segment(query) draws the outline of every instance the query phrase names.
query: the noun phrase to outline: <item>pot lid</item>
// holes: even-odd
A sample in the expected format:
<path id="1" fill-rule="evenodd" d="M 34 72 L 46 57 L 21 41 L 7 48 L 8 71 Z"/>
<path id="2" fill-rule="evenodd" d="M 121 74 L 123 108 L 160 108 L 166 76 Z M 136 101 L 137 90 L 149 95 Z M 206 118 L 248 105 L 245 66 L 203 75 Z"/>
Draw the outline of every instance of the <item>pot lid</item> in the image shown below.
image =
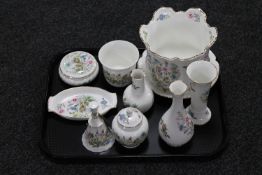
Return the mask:
<path id="1" fill-rule="evenodd" d="M 123 126 L 128 128 L 132 128 L 137 126 L 141 123 L 143 118 L 143 114 L 137 109 L 136 108 L 128 107 L 129 108 L 125 108 L 121 110 L 118 114 L 117 119 L 118 123 Z"/>
<path id="2" fill-rule="evenodd" d="M 97 62 L 94 57 L 94 56 L 87 52 L 81 51 L 74 51 L 64 56 L 62 60 L 61 59 L 60 68 L 61 72 L 66 76 L 70 78 L 81 78 L 89 76 L 93 74 L 97 68 L 98 66 Z"/>

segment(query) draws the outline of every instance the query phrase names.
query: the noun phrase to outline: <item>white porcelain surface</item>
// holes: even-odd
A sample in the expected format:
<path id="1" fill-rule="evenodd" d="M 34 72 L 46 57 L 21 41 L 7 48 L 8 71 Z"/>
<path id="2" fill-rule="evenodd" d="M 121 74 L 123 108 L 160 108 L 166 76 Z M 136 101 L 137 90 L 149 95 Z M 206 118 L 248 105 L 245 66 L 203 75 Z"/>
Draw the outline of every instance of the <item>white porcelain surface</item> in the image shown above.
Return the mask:
<path id="1" fill-rule="evenodd" d="M 159 124 L 159 134 L 162 139 L 169 145 L 173 147 L 176 147 L 181 146 L 187 143 L 192 137 L 194 133 L 194 126 L 190 116 L 186 111 L 183 105 L 183 96 L 187 90 L 187 85 L 180 80 L 173 82 L 170 86 L 170 90 L 173 96 L 173 101 L 171 106 L 164 114 L 161 118 Z"/>
<path id="2" fill-rule="evenodd" d="M 142 69 L 134 69 L 131 74 L 132 82 L 132 84 L 128 86 L 125 90 L 123 94 L 123 101 L 125 106 L 129 106 L 134 107 L 138 109 L 142 112 L 144 113 L 148 111 L 152 106 L 154 101 L 154 96 L 152 91 L 148 85 L 144 81 L 145 74 Z"/>
<path id="3" fill-rule="evenodd" d="M 217 69 L 212 63 L 205 61 L 197 61 L 190 64 L 187 69 L 187 74 L 190 80 L 191 80 L 190 86 L 191 92 L 192 90 L 191 97 L 191 104 L 187 109 L 188 113 L 190 114 L 195 125 L 203 125 L 207 123 L 211 118 L 211 112 L 207 105 L 209 92 L 211 87 L 211 83 L 218 77 L 219 73 Z"/>
<path id="4" fill-rule="evenodd" d="M 140 145 L 146 138 L 147 137 L 149 128 L 147 118 L 137 109 L 132 107 L 128 107 L 121 110 L 119 112 L 115 117 L 112 122 L 112 128 L 115 134 L 115 137 L 118 142 L 125 147 L 130 148 L 134 148 Z"/>
<path id="5" fill-rule="evenodd" d="M 131 43 L 127 41 L 121 40 L 117 40 L 106 43 L 104 46 L 102 46 L 98 54 L 99 60 L 103 66 L 103 70 L 105 78 L 110 85 L 117 87 L 123 87 L 131 83 L 131 79 L 130 74 L 133 69 L 135 69 L 139 56 L 139 52 L 136 46 Z"/>
<path id="6" fill-rule="evenodd" d="M 73 86 L 76 86 L 91 82 L 94 78 L 95 79 L 98 74 L 99 70 L 99 66 L 93 55 L 89 53 L 82 51 L 74 51 L 64 56 L 60 63 L 59 70 L 59 75 L 62 80 L 66 83 Z"/>
<path id="7" fill-rule="evenodd" d="M 146 61 L 147 51 L 145 50 L 140 58 L 138 62 L 138 68 L 142 69 L 145 73 L 146 74 L 145 79 L 148 86 L 157 94 L 164 97 L 172 98 L 172 94 L 168 93 L 165 93 L 158 88 L 160 87 L 156 85 L 150 78 L 152 76 L 148 75 L 150 74 L 150 71 L 148 71 L 145 64 Z M 210 60 L 211 63 L 216 67 L 219 72 L 220 70 L 219 64 L 216 60 L 216 57 L 212 51 L 210 49 L 208 56 Z M 190 98 L 191 95 L 189 94 L 191 93 L 190 90 L 189 91 L 184 97 L 185 98 Z M 215 84 L 218 78 L 217 76 L 216 78 L 213 82 L 212 80 L 212 87 Z"/>
<path id="8" fill-rule="evenodd" d="M 84 147 L 88 150 L 92 152 L 103 152 L 109 150 L 113 145 L 115 141 L 113 133 L 108 129 L 104 121 L 98 113 L 98 103 L 95 102 L 91 102 L 90 105 L 91 112 L 91 116 L 89 120 L 88 121 L 88 125 L 85 131 L 82 136 L 82 143 Z"/>
<path id="9" fill-rule="evenodd" d="M 78 87 L 67 89 L 61 92 L 54 96 L 50 96 L 48 100 L 48 110 L 49 112 L 53 112 L 62 117 L 71 120 L 88 120 L 91 114 L 90 108 L 89 106 L 90 102 L 97 102 L 99 105 L 98 111 L 100 115 L 102 115 L 109 111 L 111 109 L 116 107 L 117 103 L 117 98 L 115 93 L 111 93 L 107 91 L 100 88 L 90 87 L 85 86 L 81 87 Z"/>
<path id="10" fill-rule="evenodd" d="M 210 27 L 206 22 L 206 14 L 200 9 L 195 9 L 191 8 L 184 12 L 184 11 L 175 12 L 172 8 L 162 7 L 155 12 L 151 21 L 146 25 L 141 25 L 139 32 L 140 36 L 146 47 L 147 53 L 145 64 L 146 68 L 149 73 L 147 75 L 150 82 L 154 87 L 158 87 L 157 90 L 162 94 L 167 94 L 164 96 L 171 96 L 169 89 L 169 85 L 176 80 L 183 80 L 188 85 L 189 80 L 186 76 L 186 67 L 192 62 L 198 60 L 209 60 L 208 55 L 209 50 L 216 40 L 217 36 L 217 31 L 215 27 Z"/>

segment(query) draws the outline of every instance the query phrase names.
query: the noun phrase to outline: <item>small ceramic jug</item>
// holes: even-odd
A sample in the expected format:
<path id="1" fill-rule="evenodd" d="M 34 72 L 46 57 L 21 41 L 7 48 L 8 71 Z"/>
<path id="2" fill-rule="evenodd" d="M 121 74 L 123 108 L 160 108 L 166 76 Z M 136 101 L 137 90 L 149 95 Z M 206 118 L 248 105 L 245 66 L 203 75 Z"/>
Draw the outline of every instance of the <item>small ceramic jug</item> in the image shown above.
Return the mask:
<path id="1" fill-rule="evenodd" d="M 171 106 L 165 113 L 160 120 L 159 125 L 159 133 L 161 138 L 169 145 L 175 147 L 181 146 L 188 142 L 192 137 L 194 133 L 194 126 L 190 116 L 187 114 L 185 109 L 183 105 L 183 96 L 187 90 L 187 88 L 186 84 L 179 80 L 172 82 L 169 88 L 173 96 L 173 101 Z"/>
<path id="2" fill-rule="evenodd" d="M 82 142 L 84 147 L 88 150 L 92 152 L 101 152 L 109 150 L 113 145 L 115 140 L 113 134 L 107 127 L 103 119 L 99 116 L 98 111 L 98 104 L 95 102 L 91 102 L 90 105 L 91 114 L 91 118 L 88 120 L 88 124 L 87 128 L 83 134 L 82 137 Z"/>
<path id="3" fill-rule="evenodd" d="M 120 110 L 119 112 L 115 117 L 113 120 L 112 124 L 112 128 L 115 134 L 116 140 L 122 145 L 127 148 L 134 148 L 140 145 L 146 138 L 147 137 L 149 128 L 147 119 L 138 109 L 130 107 Z"/>
<path id="4" fill-rule="evenodd" d="M 145 82 L 144 79 L 145 75 L 143 71 L 140 69 L 134 69 L 131 74 L 132 80 L 132 84 L 127 87 L 124 92 L 123 97 L 123 101 L 125 106 L 129 106 L 134 107 L 138 109 L 142 112 L 144 113 L 148 111 L 152 106 L 154 101 L 154 96 L 152 91 Z"/>

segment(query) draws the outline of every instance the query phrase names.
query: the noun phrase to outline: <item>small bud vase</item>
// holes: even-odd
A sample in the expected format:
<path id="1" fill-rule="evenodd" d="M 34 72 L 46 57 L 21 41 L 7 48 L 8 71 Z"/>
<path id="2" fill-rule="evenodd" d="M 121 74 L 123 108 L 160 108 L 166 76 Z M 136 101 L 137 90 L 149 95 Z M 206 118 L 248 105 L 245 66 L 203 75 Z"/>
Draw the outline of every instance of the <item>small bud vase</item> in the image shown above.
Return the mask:
<path id="1" fill-rule="evenodd" d="M 134 69 L 131 74 L 132 82 L 132 84 L 127 87 L 124 92 L 123 97 L 123 101 L 125 106 L 127 106 L 134 107 L 138 109 L 143 113 L 147 112 L 152 106 L 154 101 L 154 96 L 152 91 L 149 87 L 145 82 L 144 77 L 145 79 L 145 75 L 144 72 L 140 69 Z"/>
<path id="2" fill-rule="evenodd" d="M 97 111 L 98 109 L 98 104 L 95 102 L 91 102 L 90 105 L 91 114 L 91 118 L 88 120 L 88 124 L 87 128 L 83 134 L 82 137 L 82 142 L 84 147 L 88 150 L 92 152 L 103 152 L 109 150 L 113 145 L 115 141 L 114 135 L 113 134 L 107 127 L 103 119 L 99 115 Z"/>
<path id="3" fill-rule="evenodd" d="M 190 116 L 186 111 L 183 104 L 183 97 L 187 90 L 187 85 L 183 82 L 181 80 L 177 80 L 170 84 L 169 89 L 173 97 L 173 101 L 171 106 L 164 114 L 160 120 L 159 125 L 159 134 L 162 139 L 170 146 L 174 147 L 178 147 L 183 145 L 189 141 L 192 137 L 194 133 L 194 126 Z"/>

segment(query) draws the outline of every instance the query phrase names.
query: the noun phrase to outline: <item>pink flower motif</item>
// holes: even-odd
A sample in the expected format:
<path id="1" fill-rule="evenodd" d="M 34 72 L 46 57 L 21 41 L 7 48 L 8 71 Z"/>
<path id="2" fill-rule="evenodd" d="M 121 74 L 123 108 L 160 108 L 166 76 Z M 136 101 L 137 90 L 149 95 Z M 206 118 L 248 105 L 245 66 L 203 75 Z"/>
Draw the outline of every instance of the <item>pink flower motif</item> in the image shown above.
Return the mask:
<path id="1" fill-rule="evenodd" d="M 193 18 L 193 14 L 191 13 L 189 13 L 188 16 L 189 18 Z"/>
<path id="2" fill-rule="evenodd" d="M 94 61 L 90 60 L 89 59 L 88 64 L 93 64 L 93 62 Z"/>
<path id="3" fill-rule="evenodd" d="M 59 113 L 63 113 L 64 111 L 65 110 L 61 109 L 60 108 Z"/>
<path id="4" fill-rule="evenodd" d="M 72 101 L 75 102 L 77 101 L 77 98 L 73 98 Z"/>
<path id="5" fill-rule="evenodd" d="M 168 71 L 167 67 L 164 67 L 162 70 L 166 72 L 167 71 Z"/>

